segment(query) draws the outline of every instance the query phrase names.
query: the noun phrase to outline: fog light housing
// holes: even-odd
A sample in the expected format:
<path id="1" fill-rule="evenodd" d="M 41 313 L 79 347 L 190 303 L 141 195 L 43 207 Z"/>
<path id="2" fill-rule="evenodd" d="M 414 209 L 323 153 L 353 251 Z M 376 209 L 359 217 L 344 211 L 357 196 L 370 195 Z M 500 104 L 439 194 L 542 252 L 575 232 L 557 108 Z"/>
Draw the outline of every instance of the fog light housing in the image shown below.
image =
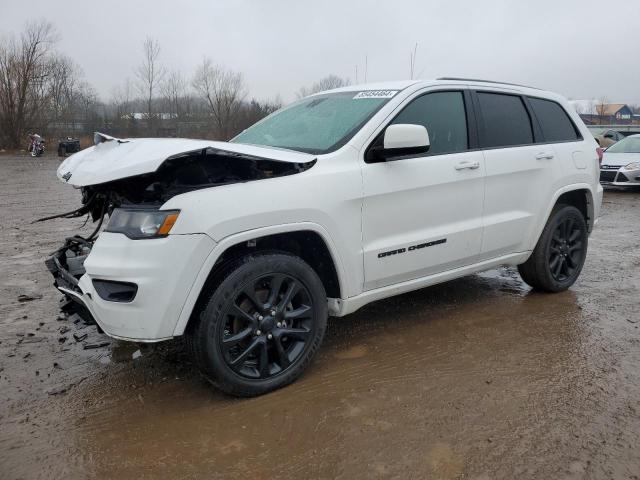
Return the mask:
<path id="1" fill-rule="evenodd" d="M 106 301 L 125 303 L 129 303 L 133 301 L 137 293 L 138 288 L 137 284 L 129 282 L 124 282 L 108 280 L 94 279 L 92 281 L 94 287 L 100 298 Z"/>

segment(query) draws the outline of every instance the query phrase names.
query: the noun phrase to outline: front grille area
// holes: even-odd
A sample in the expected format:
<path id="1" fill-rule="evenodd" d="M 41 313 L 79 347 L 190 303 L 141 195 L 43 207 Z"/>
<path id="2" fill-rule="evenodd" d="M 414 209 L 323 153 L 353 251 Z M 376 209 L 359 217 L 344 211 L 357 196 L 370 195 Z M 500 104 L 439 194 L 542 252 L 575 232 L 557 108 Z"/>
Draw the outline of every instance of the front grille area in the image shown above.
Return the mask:
<path id="1" fill-rule="evenodd" d="M 623 173 L 619 173 L 617 178 L 616 181 L 617 182 L 627 182 L 629 181 L 628 177 L 626 177 Z"/>
<path id="2" fill-rule="evenodd" d="M 617 174 L 617 171 L 602 171 L 601 169 L 600 174 L 600 181 L 603 182 L 613 182 Z"/>

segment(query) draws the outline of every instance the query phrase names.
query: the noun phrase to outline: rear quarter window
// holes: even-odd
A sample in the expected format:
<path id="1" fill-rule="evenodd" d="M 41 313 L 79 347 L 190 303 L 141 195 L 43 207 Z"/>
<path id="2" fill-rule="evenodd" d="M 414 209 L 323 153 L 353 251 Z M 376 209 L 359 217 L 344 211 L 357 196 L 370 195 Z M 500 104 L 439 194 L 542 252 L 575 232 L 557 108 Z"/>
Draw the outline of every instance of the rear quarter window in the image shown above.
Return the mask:
<path id="1" fill-rule="evenodd" d="M 528 100 L 541 128 L 543 136 L 545 142 L 552 142 L 575 141 L 581 138 L 574 124 L 564 109 L 556 102 L 539 98 L 529 97 Z"/>

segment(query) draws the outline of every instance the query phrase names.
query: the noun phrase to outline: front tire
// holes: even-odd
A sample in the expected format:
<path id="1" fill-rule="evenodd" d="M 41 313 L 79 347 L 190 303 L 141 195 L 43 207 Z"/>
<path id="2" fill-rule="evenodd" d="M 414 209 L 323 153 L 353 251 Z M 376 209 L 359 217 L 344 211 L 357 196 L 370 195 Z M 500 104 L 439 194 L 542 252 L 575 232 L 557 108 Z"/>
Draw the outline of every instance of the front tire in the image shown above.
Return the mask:
<path id="1" fill-rule="evenodd" d="M 575 207 L 567 205 L 559 205 L 554 208 L 533 252 L 529 259 L 524 263 L 518 266 L 519 273 L 524 281 L 535 289 L 550 292 L 559 292 L 568 289 L 577 279 L 583 267 L 586 256 L 588 241 L 588 234 L 586 222 L 582 213 Z"/>
<path id="2" fill-rule="evenodd" d="M 227 268 L 220 278 L 224 278 L 214 290 L 209 293 L 209 299 L 201 310 L 197 322 L 187 333 L 187 345 L 197 365 L 208 380 L 221 390 L 232 395 L 246 397 L 256 396 L 282 387 L 295 381 L 310 364 L 323 339 L 328 315 L 326 294 L 322 283 L 313 269 L 301 259 L 290 255 L 277 253 L 247 256 Z"/>

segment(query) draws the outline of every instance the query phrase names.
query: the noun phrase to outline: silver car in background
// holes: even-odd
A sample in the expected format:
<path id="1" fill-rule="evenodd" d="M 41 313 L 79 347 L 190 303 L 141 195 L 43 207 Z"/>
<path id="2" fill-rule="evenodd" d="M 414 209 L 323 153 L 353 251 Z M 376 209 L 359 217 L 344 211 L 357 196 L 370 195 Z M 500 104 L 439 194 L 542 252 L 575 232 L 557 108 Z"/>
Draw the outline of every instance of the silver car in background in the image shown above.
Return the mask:
<path id="1" fill-rule="evenodd" d="M 640 133 L 626 137 L 605 150 L 600 169 L 600 184 L 607 185 L 624 187 L 631 186 L 640 186 Z"/>

